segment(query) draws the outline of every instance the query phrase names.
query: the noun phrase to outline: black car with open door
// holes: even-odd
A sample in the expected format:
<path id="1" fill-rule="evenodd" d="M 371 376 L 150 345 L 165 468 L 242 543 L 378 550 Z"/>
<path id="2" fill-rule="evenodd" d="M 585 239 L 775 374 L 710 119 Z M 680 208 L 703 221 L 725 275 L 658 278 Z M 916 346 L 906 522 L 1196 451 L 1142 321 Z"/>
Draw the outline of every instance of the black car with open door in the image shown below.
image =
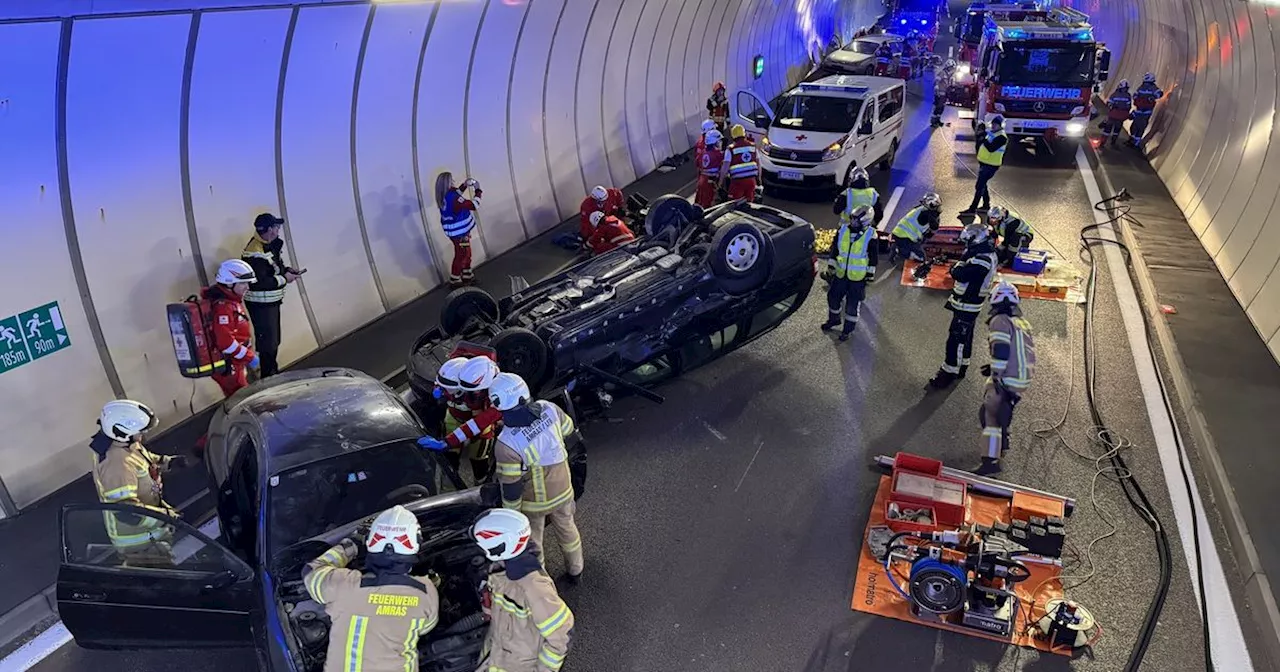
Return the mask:
<path id="1" fill-rule="evenodd" d="M 345 369 L 311 369 L 282 373 L 254 384 L 222 403 L 212 421 L 204 457 L 218 509 L 209 523 L 199 528 L 148 510 L 117 504 L 75 504 L 63 508 L 61 521 L 62 561 L 56 590 L 60 617 L 80 647 L 114 649 L 252 647 L 257 651 L 260 667 L 271 672 L 320 672 L 324 663 L 329 626 L 323 607 L 310 599 L 301 581 L 301 567 L 384 509 L 401 503 L 421 521 L 424 539 L 415 575 L 433 571 L 440 576 L 441 615 L 439 625 L 419 642 L 421 672 L 470 672 L 475 669 L 487 626 L 481 610 L 481 583 L 487 575 L 488 562 L 466 532 L 477 515 L 501 504 L 496 485 L 467 488 L 441 455 L 420 450 L 415 441 L 425 433 L 422 424 L 396 392 L 363 373 Z M 119 554 L 105 530 L 109 520 L 124 520 L 133 525 L 148 517 L 170 532 L 164 556 L 143 562 Z"/>

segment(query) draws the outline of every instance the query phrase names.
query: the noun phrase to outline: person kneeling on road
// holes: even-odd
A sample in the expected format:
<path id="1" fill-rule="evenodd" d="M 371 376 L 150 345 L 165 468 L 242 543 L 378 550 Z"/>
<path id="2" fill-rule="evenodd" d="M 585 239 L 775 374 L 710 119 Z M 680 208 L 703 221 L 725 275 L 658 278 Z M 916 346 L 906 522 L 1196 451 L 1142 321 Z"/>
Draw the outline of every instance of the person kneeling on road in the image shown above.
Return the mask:
<path id="1" fill-rule="evenodd" d="M 418 670 L 418 639 L 436 627 L 439 615 L 438 577 L 411 576 L 421 542 L 421 530 L 417 518 L 401 505 L 381 512 L 366 530 L 360 528 L 304 567 L 302 577 L 305 589 L 316 602 L 323 605 L 332 622 L 324 672 Z M 347 568 L 364 550 L 363 572 Z"/>
<path id="2" fill-rule="evenodd" d="M 923 241 L 931 237 L 940 227 L 941 200 L 938 194 L 930 192 L 921 198 L 919 205 L 908 212 L 895 226 L 891 233 L 895 244 L 894 256 L 921 262 L 925 260 L 923 245 Z"/>
<path id="3" fill-rule="evenodd" d="M 1004 451 L 1010 447 L 1009 427 L 1011 423 L 1014 409 L 1031 383 L 1036 362 L 1034 341 L 1029 323 L 1021 316 L 1020 299 L 1017 287 L 1007 282 L 1000 282 L 990 295 L 990 312 L 988 320 L 991 363 L 983 366 L 983 373 L 988 376 L 980 416 L 984 452 L 981 466 L 973 472 L 985 476 L 1001 471 L 1000 460 Z"/>
<path id="4" fill-rule="evenodd" d="M 98 422 L 100 429 L 90 440 L 90 447 L 97 457 L 92 470 L 92 474 L 99 501 L 108 504 L 126 504 L 177 519 L 180 512 L 163 500 L 163 473 L 186 466 L 185 456 L 159 456 L 146 449 L 142 443 L 146 433 L 158 426 L 158 419 L 149 407 L 133 400 L 114 400 L 104 404 Z M 104 523 L 112 545 L 128 566 L 170 566 L 174 564 L 172 554 L 173 528 L 154 517 L 115 511 L 103 511 Z"/>
<path id="5" fill-rule="evenodd" d="M 215 284 L 203 290 L 203 297 L 210 303 L 212 324 L 211 329 L 215 347 L 221 352 L 224 358 L 221 366 L 211 376 L 228 398 L 248 385 L 246 368 L 256 370 L 260 367 L 260 357 L 249 345 L 252 336 L 251 322 L 242 299 L 256 280 L 256 275 L 248 263 L 240 259 L 232 259 L 222 263 L 216 273 Z"/>
<path id="6" fill-rule="evenodd" d="M 593 255 L 601 255 L 635 240 L 634 234 L 621 219 L 615 216 L 607 216 L 602 212 L 597 211 L 591 214 L 590 219 L 593 230 L 590 236 L 586 240 L 586 245 L 591 251 Z"/>
<path id="7" fill-rule="evenodd" d="M 999 265 L 1003 267 L 1009 267 L 1019 252 L 1028 248 L 1034 238 L 1034 234 L 1029 224 L 1017 213 L 1005 207 L 995 206 L 988 211 L 988 222 L 1000 240 L 996 251 Z"/>
<path id="8" fill-rule="evenodd" d="M 953 313 L 945 348 L 944 364 L 929 382 L 929 387 L 936 389 L 944 388 L 966 375 L 972 351 L 973 333 L 977 319 L 991 290 L 991 284 L 997 273 L 997 262 L 994 246 L 990 238 L 990 228 L 984 223 L 975 222 L 965 227 L 958 238 L 966 246 L 962 259 L 953 265 L 949 272 L 955 283 L 945 307 Z"/>
<path id="9" fill-rule="evenodd" d="M 591 215 L 596 212 L 601 212 L 607 216 L 624 216 L 626 207 L 626 200 L 623 192 L 619 189 L 597 185 L 592 190 L 582 201 L 580 207 L 580 222 L 579 231 L 580 241 L 585 244 L 594 231 L 591 221 Z"/>
<path id="10" fill-rule="evenodd" d="M 877 261 L 877 253 L 875 247 L 875 230 L 870 226 L 871 208 L 860 205 L 842 224 L 835 238 L 824 276 L 830 283 L 828 290 L 829 317 L 821 327 L 825 331 L 833 328 L 839 324 L 843 305 L 844 324 L 839 340 L 846 341 L 857 325 L 860 303 L 864 300 L 866 283 L 874 279 Z"/>
<path id="11" fill-rule="evenodd" d="M 541 564 L 531 522 L 523 513 L 509 509 L 493 509 L 479 516 L 471 528 L 472 538 L 490 561 L 497 563 L 485 582 L 488 599 L 483 600 L 486 615 L 491 619 L 477 672 L 557 672 L 561 668 L 570 648 L 574 625 L 574 615 L 560 597 L 554 583 Z"/>

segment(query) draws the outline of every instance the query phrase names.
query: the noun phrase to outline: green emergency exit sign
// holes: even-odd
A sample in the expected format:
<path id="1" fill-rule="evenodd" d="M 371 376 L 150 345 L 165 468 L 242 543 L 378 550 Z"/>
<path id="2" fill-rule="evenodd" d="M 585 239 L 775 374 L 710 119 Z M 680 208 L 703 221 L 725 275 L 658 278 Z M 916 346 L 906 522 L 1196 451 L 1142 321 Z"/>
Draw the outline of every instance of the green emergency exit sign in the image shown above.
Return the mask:
<path id="1" fill-rule="evenodd" d="M 3 373 L 66 348 L 72 345 L 57 301 L 41 306 L 0 320 L 0 373 Z"/>

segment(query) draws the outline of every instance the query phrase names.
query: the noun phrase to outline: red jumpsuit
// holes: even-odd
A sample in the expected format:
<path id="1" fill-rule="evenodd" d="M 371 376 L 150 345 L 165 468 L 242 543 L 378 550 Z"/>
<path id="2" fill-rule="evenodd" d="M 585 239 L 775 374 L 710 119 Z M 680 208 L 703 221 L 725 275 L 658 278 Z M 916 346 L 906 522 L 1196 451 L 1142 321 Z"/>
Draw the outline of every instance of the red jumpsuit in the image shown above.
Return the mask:
<path id="1" fill-rule="evenodd" d="M 724 151 L 718 147 L 703 148 L 698 155 L 698 178 L 695 203 L 704 208 L 708 208 L 714 205 L 718 186 L 724 161 Z"/>
<path id="2" fill-rule="evenodd" d="M 610 216 L 620 214 L 625 205 L 625 197 L 621 189 L 607 188 L 607 195 L 602 207 L 589 193 L 583 200 L 580 207 L 580 228 L 579 233 L 583 241 L 588 240 L 594 232 L 590 222 L 590 215 L 598 210 L 603 211 L 606 216 Z"/>
<path id="3" fill-rule="evenodd" d="M 591 236 L 587 239 L 587 243 L 594 255 L 603 254 L 634 240 L 635 236 L 623 221 L 613 216 L 607 216 L 600 221 Z"/>
<path id="4" fill-rule="evenodd" d="M 226 366 L 213 374 L 213 378 L 221 388 L 225 396 L 229 397 L 247 385 L 246 370 L 248 363 L 256 357 L 254 350 L 249 346 L 252 336 L 250 320 L 242 300 L 231 291 L 220 285 L 213 285 L 204 290 L 203 297 L 211 302 L 211 329 L 215 347 L 222 353 Z"/>
<path id="5" fill-rule="evenodd" d="M 453 258 L 450 275 L 450 283 L 455 286 L 473 281 L 471 239 L 471 233 L 475 226 L 475 216 L 476 206 L 475 202 L 465 197 L 460 189 L 451 188 L 448 193 L 445 204 L 441 211 L 442 225 L 454 248 Z M 477 199 L 483 194 L 477 189 L 475 193 Z"/>
<path id="6" fill-rule="evenodd" d="M 759 170 L 756 155 L 756 149 L 752 141 L 744 137 L 734 140 L 724 161 L 724 170 L 729 179 L 728 196 L 729 200 L 744 199 L 750 202 L 754 199 L 757 179 Z"/>

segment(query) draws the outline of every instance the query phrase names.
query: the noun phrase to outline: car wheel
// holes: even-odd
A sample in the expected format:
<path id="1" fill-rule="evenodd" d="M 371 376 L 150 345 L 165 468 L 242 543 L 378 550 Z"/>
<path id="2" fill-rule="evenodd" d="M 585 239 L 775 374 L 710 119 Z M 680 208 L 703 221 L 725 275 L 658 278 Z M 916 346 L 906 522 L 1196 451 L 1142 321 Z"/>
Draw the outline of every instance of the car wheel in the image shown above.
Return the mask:
<path id="1" fill-rule="evenodd" d="M 701 218 L 702 214 L 701 209 L 683 197 L 673 194 L 669 194 L 657 198 L 650 205 L 645 219 L 644 226 L 647 235 L 653 236 L 670 227 L 674 227 L 678 232 L 685 225 Z"/>
<path id="2" fill-rule="evenodd" d="M 711 270 L 723 290 L 730 294 L 743 294 L 757 289 L 765 284 L 771 275 L 774 258 L 773 240 L 750 222 L 740 221 L 720 228 L 712 239 L 709 260 Z"/>
<path id="3" fill-rule="evenodd" d="M 532 392 L 536 392 L 548 378 L 550 353 L 546 344 L 536 333 L 522 327 L 509 327 L 498 333 L 490 343 L 496 352 L 500 371 L 516 374 L 524 380 Z"/>
<path id="4" fill-rule="evenodd" d="M 896 159 L 896 155 L 898 150 L 898 142 L 896 139 L 891 143 L 891 147 L 889 152 L 881 162 L 879 167 L 884 171 L 890 171 Z"/>
<path id="5" fill-rule="evenodd" d="M 481 318 L 496 322 L 499 317 L 498 302 L 488 292 L 476 287 L 464 287 L 452 291 L 447 296 L 441 310 L 440 325 L 447 336 L 453 336 L 459 334 L 473 318 Z"/>

